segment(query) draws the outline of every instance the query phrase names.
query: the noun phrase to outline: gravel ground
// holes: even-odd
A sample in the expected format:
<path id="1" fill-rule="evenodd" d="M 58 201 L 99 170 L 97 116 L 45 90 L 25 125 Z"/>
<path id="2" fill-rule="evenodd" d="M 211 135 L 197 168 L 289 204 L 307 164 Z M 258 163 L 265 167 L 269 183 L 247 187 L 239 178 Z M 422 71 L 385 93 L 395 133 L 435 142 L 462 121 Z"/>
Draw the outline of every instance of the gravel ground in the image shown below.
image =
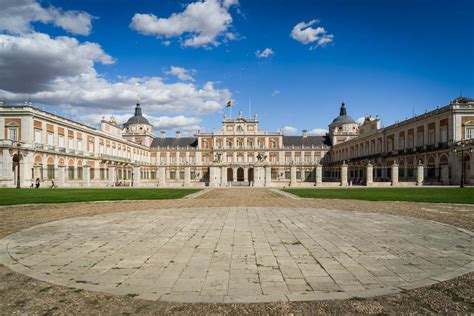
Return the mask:
<path id="1" fill-rule="evenodd" d="M 304 302 L 245 304 L 184 304 L 138 300 L 131 297 L 104 294 L 63 287 L 36 280 L 11 271 L 4 266 L 0 266 L 0 315 L 19 314 L 52 315 L 77 314 L 232 314 L 265 314 L 300 315 L 323 313 L 339 314 L 346 313 L 358 314 L 455 313 L 474 313 L 474 273 L 466 275 L 428 287 L 411 290 L 392 295 L 362 299 Z M 413 217 L 444 223 L 474 231 L 474 206 L 460 205 L 399 202 L 371 202 L 365 201 L 296 199 L 267 189 L 226 189 L 224 190 L 211 190 L 192 199 L 149 201 L 97 202 L 47 205 L 31 205 L 0 208 L 0 238 L 23 229 L 47 222 L 67 218 L 133 210 L 143 210 L 157 208 L 249 206 L 308 207 L 366 212 L 374 212 Z"/>

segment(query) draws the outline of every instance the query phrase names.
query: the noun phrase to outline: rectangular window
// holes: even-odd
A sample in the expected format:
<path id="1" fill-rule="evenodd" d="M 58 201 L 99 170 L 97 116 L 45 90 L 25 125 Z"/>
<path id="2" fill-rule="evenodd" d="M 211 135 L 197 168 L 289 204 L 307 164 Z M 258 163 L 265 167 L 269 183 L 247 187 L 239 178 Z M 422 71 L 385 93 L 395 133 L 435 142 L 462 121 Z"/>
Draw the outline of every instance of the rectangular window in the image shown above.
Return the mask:
<path id="1" fill-rule="evenodd" d="M 435 143 L 435 131 L 434 129 L 430 129 L 428 132 L 428 144 L 431 145 Z"/>
<path id="2" fill-rule="evenodd" d="M 39 143 L 43 142 L 41 140 L 42 133 L 41 129 L 35 129 L 35 135 L 34 133 L 35 137 L 34 135 L 35 143 L 41 144 Z"/>
<path id="3" fill-rule="evenodd" d="M 465 139 L 473 139 L 474 137 L 474 127 L 466 127 L 465 132 Z"/>
<path id="4" fill-rule="evenodd" d="M 405 149 L 405 141 L 404 137 L 400 137 L 399 140 L 399 149 Z"/>
<path id="5" fill-rule="evenodd" d="M 448 133 L 447 126 L 441 126 L 440 129 L 440 142 L 444 143 L 448 142 Z"/>
<path id="6" fill-rule="evenodd" d="M 105 180 L 106 179 L 106 175 L 105 168 L 100 168 L 100 178 L 101 180 Z"/>
<path id="7" fill-rule="evenodd" d="M 95 178 L 95 169 L 94 168 L 90 168 L 90 178 L 91 180 Z"/>
<path id="8" fill-rule="evenodd" d="M 78 139 L 77 144 L 77 148 L 78 150 L 82 150 L 82 140 Z"/>
<path id="9" fill-rule="evenodd" d="M 424 133 L 422 132 L 418 132 L 417 135 L 417 146 L 423 146 L 424 144 Z"/>
<path id="10" fill-rule="evenodd" d="M 18 128 L 16 127 L 12 127 L 14 128 L 9 128 L 8 131 L 8 139 L 14 141 L 18 141 Z"/>
<path id="11" fill-rule="evenodd" d="M 64 140 L 64 136 L 63 135 L 59 135 L 59 147 L 64 148 L 65 146 Z"/>
<path id="12" fill-rule="evenodd" d="M 48 132 L 47 139 L 47 144 L 51 146 L 53 145 L 53 136 L 54 136 L 52 132 Z"/>

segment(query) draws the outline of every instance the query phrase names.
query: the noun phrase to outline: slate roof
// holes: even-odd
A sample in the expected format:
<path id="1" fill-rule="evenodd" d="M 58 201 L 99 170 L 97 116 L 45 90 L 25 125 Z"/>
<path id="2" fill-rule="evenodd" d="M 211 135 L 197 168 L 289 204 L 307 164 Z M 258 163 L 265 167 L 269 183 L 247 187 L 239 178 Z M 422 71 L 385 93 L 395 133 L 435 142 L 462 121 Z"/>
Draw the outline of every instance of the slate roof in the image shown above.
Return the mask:
<path id="1" fill-rule="evenodd" d="M 330 145 L 330 141 L 328 136 L 309 136 L 305 137 L 299 136 L 283 136 L 283 145 L 286 146 L 291 146 L 300 147 L 304 145 L 306 147 L 317 146 Z"/>
<path id="2" fill-rule="evenodd" d="M 353 124 L 356 122 L 348 115 L 341 115 L 336 118 L 335 118 L 331 124 Z"/>
<path id="3" fill-rule="evenodd" d="M 347 113 L 346 107 L 344 102 L 342 102 L 340 110 L 340 115 L 333 120 L 331 124 L 331 125 L 336 124 L 355 124 L 355 122 Z"/>
<path id="4" fill-rule="evenodd" d="M 135 109 L 135 111 L 134 116 L 130 117 L 129 120 L 125 123 L 123 125 L 125 128 L 133 124 L 144 124 L 151 125 L 148 120 L 144 117 L 142 116 L 142 112 L 139 101 L 137 103 Z"/>
<path id="5" fill-rule="evenodd" d="M 144 124 L 151 125 L 147 119 L 145 117 L 141 116 L 131 116 L 127 122 L 123 124 L 124 127 L 128 127 L 129 125 L 136 124 Z"/>
<path id="6" fill-rule="evenodd" d="M 197 138 L 191 137 L 182 137 L 178 138 L 174 137 L 167 137 L 163 138 L 157 137 L 159 138 L 154 138 L 151 147 L 155 147 L 168 148 L 166 147 L 175 148 L 179 146 L 179 147 L 183 148 L 188 146 L 193 147 L 197 147 L 198 143 L 198 142 Z"/>

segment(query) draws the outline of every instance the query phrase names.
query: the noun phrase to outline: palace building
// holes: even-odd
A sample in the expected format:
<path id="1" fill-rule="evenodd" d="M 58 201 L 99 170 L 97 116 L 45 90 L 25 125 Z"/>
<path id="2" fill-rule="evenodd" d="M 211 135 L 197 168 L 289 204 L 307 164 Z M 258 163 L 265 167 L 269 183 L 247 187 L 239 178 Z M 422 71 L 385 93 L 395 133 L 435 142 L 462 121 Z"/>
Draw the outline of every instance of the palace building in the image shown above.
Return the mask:
<path id="1" fill-rule="evenodd" d="M 300 136 L 288 136 L 280 132 L 268 132 L 260 128 L 258 117 L 246 118 L 240 114 L 234 118 L 224 116 L 218 131 L 204 133 L 197 131 L 193 137 L 182 137 L 179 131 L 169 138 L 164 131 L 158 136 L 153 135 L 153 127 L 143 115 L 141 105 L 137 102 L 133 116 L 121 126 L 113 118 L 101 121 L 98 129 L 33 107 L 31 103 L 20 105 L 0 104 L 0 187 L 27 187 L 38 178 L 47 187 L 54 183 L 59 187 L 203 187 L 254 186 L 280 187 L 349 186 L 354 185 L 383 186 L 436 185 L 447 184 L 474 184 L 474 100 L 460 96 L 447 105 L 383 128 L 379 118 L 367 116 L 362 124 L 358 124 L 348 115 L 346 105 L 342 103 L 339 115 L 329 125 L 329 133 L 324 136 L 313 136 L 304 131 Z"/>

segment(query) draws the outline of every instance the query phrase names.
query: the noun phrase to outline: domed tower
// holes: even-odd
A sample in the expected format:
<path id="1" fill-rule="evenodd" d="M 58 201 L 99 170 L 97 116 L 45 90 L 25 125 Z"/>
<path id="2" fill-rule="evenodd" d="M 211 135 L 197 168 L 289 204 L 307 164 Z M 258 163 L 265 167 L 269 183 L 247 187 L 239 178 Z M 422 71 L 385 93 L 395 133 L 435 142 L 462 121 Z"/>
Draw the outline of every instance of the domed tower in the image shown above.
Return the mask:
<path id="1" fill-rule="evenodd" d="M 346 104 L 342 102 L 340 110 L 340 115 L 334 119 L 332 123 L 329 126 L 329 135 L 331 140 L 331 144 L 335 145 L 353 138 L 359 134 L 358 125 L 347 113 Z"/>
<path id="2" fill-rule="evenodd" d="M 139 100 L 138 98 L 135 109 L 134 116 L 130 117 L 127 122 L 123 124 L 123 137 L 128 140 L 147 146 L 151 146 L 153 139 L 153 126 L 149 122 L 142 114 L 142 109 L 141 109 Z"/>

